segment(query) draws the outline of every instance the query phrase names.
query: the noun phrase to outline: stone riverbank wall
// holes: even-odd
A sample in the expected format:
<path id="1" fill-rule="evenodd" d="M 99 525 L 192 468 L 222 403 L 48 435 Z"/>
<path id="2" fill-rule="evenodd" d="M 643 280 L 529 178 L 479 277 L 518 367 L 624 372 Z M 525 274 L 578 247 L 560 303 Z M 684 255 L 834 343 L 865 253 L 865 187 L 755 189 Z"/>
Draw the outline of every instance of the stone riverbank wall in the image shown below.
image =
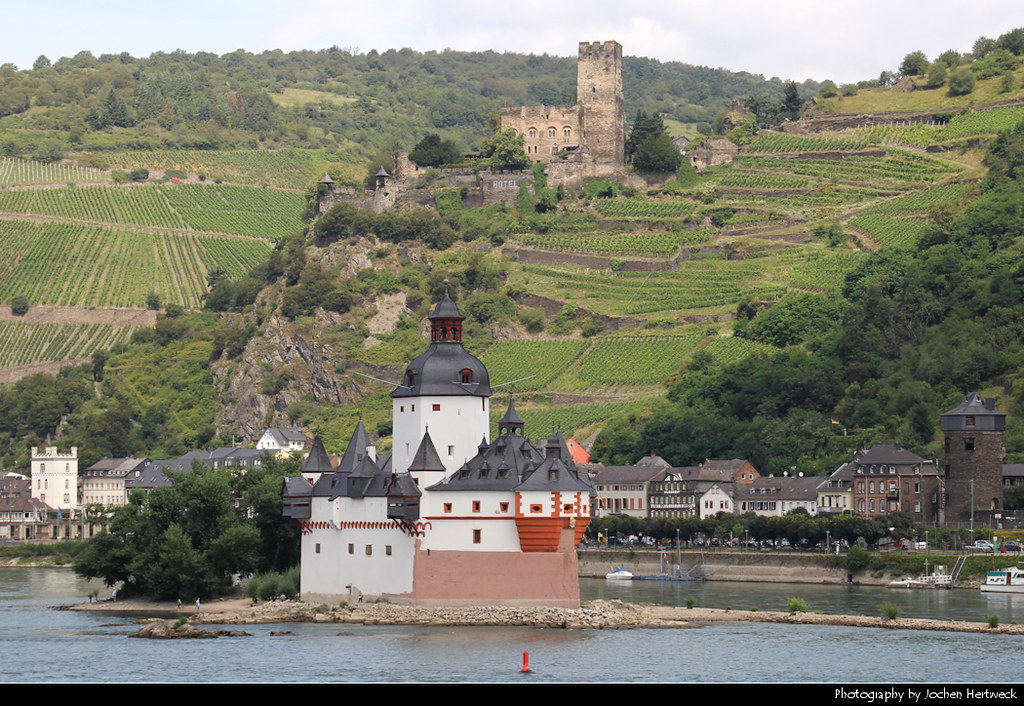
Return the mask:
<path id="1" fill-rule="evenodd" d="M 875 577 L 864 571 L 851 575 L 847 570 L 827 566 L 825 557 L 819 553 L 734 551 L 703 553 L 684 550 L 678 557 L 682 574 L 699 575 L 702 570 L 706 580 L 800 583 L 837 583 L 854 582 L 862 584 L 885 585 L 892 577 Z M 607 572 L 622 568 L 638 575 L 658 575 L 662 573 L 662 552 L 653 550 L 588 550 L 579 551 L 579 575 L 583 577 L 604 577 Z M 671 573 L 677 560 L 676 551 L 664 551 L 666 569 Z"/>

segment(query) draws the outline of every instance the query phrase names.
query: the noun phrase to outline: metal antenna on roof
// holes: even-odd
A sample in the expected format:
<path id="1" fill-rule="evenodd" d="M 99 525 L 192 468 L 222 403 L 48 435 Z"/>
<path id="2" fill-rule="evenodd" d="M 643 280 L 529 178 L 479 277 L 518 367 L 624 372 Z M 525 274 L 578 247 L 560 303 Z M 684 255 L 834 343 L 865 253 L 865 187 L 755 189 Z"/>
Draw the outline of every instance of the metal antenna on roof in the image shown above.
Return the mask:
<path id="1" fill-rule="evenodd" d="M 385 380 L 354 371 L 354 374 L 387 384 L 400 388 L 409 389 L 411 390 L 413 388 L 401 384 Z"/>
<path id="2" fill-rule="evenodd" d="M 536 375 L 532 375 L 530 376 L 521 378 L 511 381 L 491 386 L 492 389 L 508 385 L 512 385 L 518 382 L 528 380 L 538 376 Z"/>

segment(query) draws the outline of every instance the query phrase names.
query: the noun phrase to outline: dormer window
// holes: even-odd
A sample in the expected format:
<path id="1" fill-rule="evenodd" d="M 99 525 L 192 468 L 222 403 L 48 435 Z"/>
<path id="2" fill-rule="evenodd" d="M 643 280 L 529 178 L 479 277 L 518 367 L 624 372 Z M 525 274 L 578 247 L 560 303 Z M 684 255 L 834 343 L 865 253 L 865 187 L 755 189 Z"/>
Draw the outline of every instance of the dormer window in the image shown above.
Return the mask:
<path id="1" fill-rule="evenodd" d="M 416 373 L 410 369 L 406 371 L 406 378 L 408 386 L 412 387 L 414 384 Z"/>
<path id="2" fill-rule="evenodd" d="M 460 379 L 462 384 L 470 384 L 472 381 L 472 370 L 467 368 L 460 371 Z"/>

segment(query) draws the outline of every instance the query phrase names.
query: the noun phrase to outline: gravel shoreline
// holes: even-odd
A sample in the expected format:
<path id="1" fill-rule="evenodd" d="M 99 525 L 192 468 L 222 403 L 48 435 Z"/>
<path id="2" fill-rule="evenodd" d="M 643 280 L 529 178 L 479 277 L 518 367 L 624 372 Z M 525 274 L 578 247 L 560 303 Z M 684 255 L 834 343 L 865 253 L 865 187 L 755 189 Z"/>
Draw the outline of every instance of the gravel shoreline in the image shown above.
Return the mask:
<path id="1" fill-rule="evenodd" d="M 331 608 L 297 601 L 273 601 L 253 605 L 247 600 L 212 601 L 202 605 L 198 617 L 194 605 L 183 605 L 179 613 L 176 603 L 130 599 L 116 601 L 110 600 L 66 606 L 70 610 L 114 612 L 149 617 L 188 616 L 190 624 L 255 624 L 301 622 L 346 623 L 377 625 L 484 626 L 519 626 L 578 629 L 695 628 L 707 623 L 720 621 L 834 625 L 881 628 L 1024 635 L 1024 625 L 1000 625 L 996 627 L 980 622 L 861 616 L 677 607 L 630 604 L 617 601 L 591 601 L 576 609 L 553 608 L 479 607 L 433 607 L 373 603 Z"/>

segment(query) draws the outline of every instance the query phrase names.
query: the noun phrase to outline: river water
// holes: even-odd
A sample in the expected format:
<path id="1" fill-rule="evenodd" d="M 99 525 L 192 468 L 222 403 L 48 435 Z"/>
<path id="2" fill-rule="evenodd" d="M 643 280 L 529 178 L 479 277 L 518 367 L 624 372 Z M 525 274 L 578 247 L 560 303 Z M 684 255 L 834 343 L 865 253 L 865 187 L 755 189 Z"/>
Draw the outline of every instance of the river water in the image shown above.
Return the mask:
<path id="1" fill-rule="evenodd" d="M 846 627 L 744 623 L 713 623 L 694 629 L 581 630 L 308 624 L 240 625 L 251 637 L 164 641 L 127 638 L 138 630 L 129 617 L 100 613 L 53 610 L 54 606 L 82 602 L 94 587 L 109 595 L 99 584 L 85 582 L 66 569 L 2 568 L 0 580 L 0 682 L 194 683 L 421 682 L 640 682 L 905 684 L 1016 683 L 1024 672 L 1020 661 L 1024 637 L 1016 636 Z M 813 611 L 880 616 L 880 604 L 893 601 L 903 607 L 902 616 L 978 620 L 994 612 L 1003 622 L 1024 621 L 1024 596 L 983 594 L 979 591 L 900 591 L 874 587 L 719 582 L 685 583 L 654 581 L 614 582 L 581 578 L 581 597 L 681 605 L 692 595 L 700 606 L 783 611 L 790 596 L 802 597 Z M 524 652 L 529 652 L 530 674 L 520 674 Z"/>

